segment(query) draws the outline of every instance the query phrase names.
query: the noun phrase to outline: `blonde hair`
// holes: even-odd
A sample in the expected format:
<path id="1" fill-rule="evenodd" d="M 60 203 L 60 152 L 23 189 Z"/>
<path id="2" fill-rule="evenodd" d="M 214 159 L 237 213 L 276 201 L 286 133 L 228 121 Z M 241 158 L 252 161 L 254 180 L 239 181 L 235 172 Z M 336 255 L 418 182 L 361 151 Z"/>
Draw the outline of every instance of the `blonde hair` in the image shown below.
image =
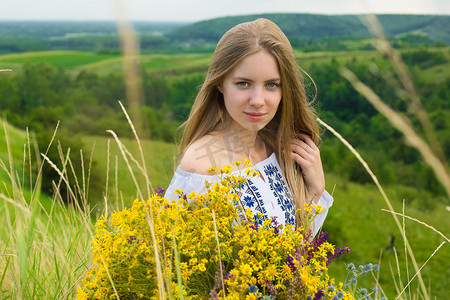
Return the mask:
<path id="1" fill-rule="evenodd" d="M 303 210 L 303 203 L 309 202 L 300 166 L 288 155 L 284 155 L 282 151 L 291 152 L 291 140 L 299 133 L 304 133 L 310 136 L 316 145 L 319 140 L 319 133 L 314 111 L 307 99 L 302 75 L 300 69 L 295 60 L 293 49 L 288 39 L 278 26 L 270 20 L 260 18 L 251 22 L 242 23 L 232 28 L 224 34 L 218 43 L 204 82 L 195 100 L 188 119 L 184 125 L 184 131 L 180 145 L 180 154 L 182 154 L 191 143 L 209 133 L 226 128 L 230 123 L 230 117 L 225 107 L 222 95 L 217 88 L 227 74 L 247 56 L 262 50 L 266 51 L 274 56 L 278 63 L 281 77 L 282 99 L 275 116 L 258 134 L 271 151 L 275 152 L 283 172 L 297 209 Z"/>

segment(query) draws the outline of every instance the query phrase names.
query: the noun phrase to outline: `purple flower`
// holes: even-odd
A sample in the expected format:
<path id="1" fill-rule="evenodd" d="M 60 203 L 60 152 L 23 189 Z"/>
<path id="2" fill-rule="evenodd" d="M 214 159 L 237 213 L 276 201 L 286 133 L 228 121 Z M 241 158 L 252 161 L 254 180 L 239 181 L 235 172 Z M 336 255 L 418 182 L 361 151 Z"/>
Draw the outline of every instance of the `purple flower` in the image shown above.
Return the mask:
<path id="1" fill-rule="evenodd" d="M 161 185 L 160 187 L 156 188 L 154 192 L 159 196 L 162 197 L 164 196 L 165 190 Z"/>
<path id="2" fill-rule="evenodd" d="M 249 229 L 250 228 L 254 230 L 258 230 L 258 226 L 256 225 L 249 225 Z"/>
<path id="3" fill-rule="evenodd" d="M 265 280 L 265 283 L 268 290 L 271 295 L 276 295 L 274 296 L 278 295 L 278 291 L 275 288 L 273 282 L 269 280 Z"/>
<path id="4" fill-rule="evenodd" d="M 129 236 L 127 239 L 127 241 L 129 244 L 133 244 L 134 241 L 139 242 L 139 239 L 137 237 L 133 236 Z"/>
<path id="5" fill-rule="evenodd" d="M 329 257 L 327 262 L 327 266 L 335 259 L 337 258 L 344 252 L 350 253 L 350 248 L 345 246 L 341 248 L 337 248 L 334 253 Z"/>
<path id="6" fill-rule="evenodd" d="M 221 290 L 222 288 L 223 283 L 222 278 L 226 278 L 223 275 L 225 268 L 225 266 L 220 261 L 220 264 L 217 269 L 215 276 L 214 283 L 214 290 Z"/>
<path id="7" fill-rule="evenodd" d="M 315 294 L 313 300 L 318 300 L 322 298 L 325 294 L 324 293 L 320 288 Z"/>
<path id="8" fill-rule="evenodd" d="M 209 299 L 215 300 L 219 300 L 217 293 L 214 289 L 212 290 L 211 290 L 210 294 L 211 298 Z"/>
<path id="9" fill-rule="evenodd" d="M 287 259 L 286 257 L 287 264 L 291 269 L 293 272 L 295 268 L 294 262 L 293 264 L 293 260 L 294 260 L 292 256 L 288 255 Z"/>
<path id="10" fill-rule="evenodd" d="M 227 280 L 231 280 L 236 278 L 236 275 L 232 275 L 231 273 L 227 273 L 224 277 L 225 282 Z"/>

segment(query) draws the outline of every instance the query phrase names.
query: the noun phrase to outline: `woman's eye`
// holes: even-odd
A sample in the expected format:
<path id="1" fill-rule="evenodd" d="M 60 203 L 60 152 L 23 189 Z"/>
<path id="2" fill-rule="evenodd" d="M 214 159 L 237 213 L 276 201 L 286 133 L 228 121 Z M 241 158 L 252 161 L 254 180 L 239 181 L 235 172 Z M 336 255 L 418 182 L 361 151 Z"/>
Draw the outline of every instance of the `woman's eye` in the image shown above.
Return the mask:
<path id="1" fill-rule="evenodd" d="M 269 83 L 268 82 L 267 87 L 272 88 L 278 87 L 278 84 L 276 83 Z"/>
<path id="2" fill-rule="evenodd" d="M 246 82 L 238 82 L 237 85 L 241 87 L 247 87 L 249 84 Z"/>

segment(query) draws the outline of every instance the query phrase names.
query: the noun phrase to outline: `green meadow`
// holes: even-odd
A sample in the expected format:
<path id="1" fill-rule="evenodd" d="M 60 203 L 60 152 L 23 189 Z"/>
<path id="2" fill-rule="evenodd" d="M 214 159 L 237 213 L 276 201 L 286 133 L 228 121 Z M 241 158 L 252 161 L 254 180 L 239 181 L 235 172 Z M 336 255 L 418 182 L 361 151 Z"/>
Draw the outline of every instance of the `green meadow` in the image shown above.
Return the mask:
<path id="1" fill-rule="evenodd" d="M 44 62 L 56 67 L 59 67 L 73 71 L 87 70 L 97 72 L 102 74 L 123 69 L 122 68 L 123 61 L 120 55 L 99 54 L 77 51 L 45 51 L 41 52 L 30 52 L 18 54 L 14 54 L 0 55 L 0 68 L 19 69 L 23 63 L 37 63 Z M 185 54 L 175 55 L 149 54 L 147 55 L 140 55 L 138 59 L 142 67 L 154 73 L 160 73 L 172 75 L 181 75 L 187 73 L 204 73 L 209 65 L 211 54 Z"/>
<path id="2" fill-rule="evenodd" d="M 0 55 L 0 67 L 18 67 L 26 62 L 34 63 L 45 62 L 56 67 L 60 67 L 71 70 L 78 70 L 85 69 L 103 73 L 108 71 L 120 69 L 122 66 L 122 59 L 120 55 L 100 54 L 78 51 L 44 51 L 40 52 L 29 52 L 17 54 L 10 54 Z M 205 72 L 209 66 L 211 54 L 140 54 L 138 59 L 142 67 L 156 73 L 161 72 L 171 74 L 179 72 L 194 71 Z M 297 56 L 300 64 L 306 68 L 313 63 L 327 63 L 333 59 L 345 62 L 353 59 L 364 60 L 370 60 L 381 56 L 376 50 L 371 51 L 346 51 L 298 53 Z"/>
<path id="3" fill-rule="evenodd" d="M 57 67 L 68 68 L 74 68 L 94 63 L 99 63 L 100 61 L 109 60 L 119 57 L 119 55 L 96 54 L 87 52 L 75 51 L 45 51 L 41 52 L 31 52 L 16 54 L 12 54 L 2 55 L 0 59 L 2 64 L 7 63 L 13 66 L 19 66 L 26 62 L 46 62 Z"/>
<path id="4" fill-rule="evenodd" d="M 92 71 L 100 74 L 104 74 L 115 71 L 122 70 L 123 61 L 120 55 L 110 54 L 102 54 L 78 51 L 61 51 L 54 51 L 30 52 L 15 54 L 10 54 L 0 55 L 0 68 L 5 68 L 19 70 L 23 63 L 36 63 L 43 62 L 75 72 L 82 70 Z M 204 74 L 209 66 L 211 54 L 194 54 L 187 53 L 183 54 L 143 54 L 139 55 L 138 60 L 142 67 L 152 73 L 171 76 L 191 74 Z M 354 61 L 365 62 L 383 63 L 380 53 L 375 50 L 353 50 L 355 51 L 311 52 L 297 52 L 297 58 L 300 66 L 307 71 L 312 64 L 329 64 L 332 60 L 344 64 Z M 417 68 L 417 71 L 413 68 L 412 72 L 422 72 L 420 77 L 426 80 L 437 80 L 443 81 L 450 73 L 449 63 L 450 53 L 449 48 L 426 48 L 428 51 L 441 53 L 448 62 L 444 64 L 439 64 L 425 69 Z M 405 54 L 412 50 L 403 50 Z"/>

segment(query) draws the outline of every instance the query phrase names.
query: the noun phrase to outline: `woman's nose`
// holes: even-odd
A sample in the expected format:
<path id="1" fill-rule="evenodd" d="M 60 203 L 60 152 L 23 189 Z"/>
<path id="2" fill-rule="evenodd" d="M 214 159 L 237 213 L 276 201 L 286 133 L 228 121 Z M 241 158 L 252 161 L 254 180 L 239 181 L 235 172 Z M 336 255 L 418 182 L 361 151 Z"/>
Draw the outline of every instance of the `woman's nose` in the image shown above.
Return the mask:
<path id="1" fill-rule="evenodd" d="M 263 88 L 257 87 L 259 88 L 254 88 L 254 90 L 251 96 L 251 98 L 249 104 L 253 106 L 259 107 L 263 105 L 265 100 L 264 99 L 264 92 Z"/>

